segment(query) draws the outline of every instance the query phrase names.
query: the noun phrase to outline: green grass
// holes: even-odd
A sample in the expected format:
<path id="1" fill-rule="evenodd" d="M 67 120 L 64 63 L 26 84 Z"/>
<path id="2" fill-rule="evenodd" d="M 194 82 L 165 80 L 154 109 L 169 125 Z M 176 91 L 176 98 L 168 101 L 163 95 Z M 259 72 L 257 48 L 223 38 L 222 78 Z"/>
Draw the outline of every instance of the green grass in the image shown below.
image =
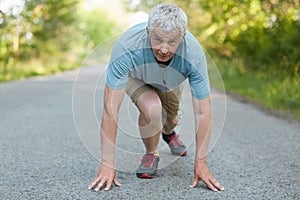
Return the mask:
<path id="1" fill-rule="evenodd" d="M 67 70 L 74 69 L 80 67 L 81 61 L 81 56 L 73 56 L 65 54 L 65 55 L 49 57 L 48 58 L 32 59 L 29 61 L 24 62 L 12 59 L 4 65 L 0 67 L 0 82 L 4 82 L 9 81 L 23 79 L 30 77 L 37 76 L 41 76 L 53 74 Z"/>
<path id="2" fill-rule="evenodd" d="M 5 66 L 8 67 L 0 73 L 0 82 L 10 81 L 14 80 L 23 79 L 30 77 L 37 76 L 41 76 L 53 74 L 59 72 L 76 68 L 78 66 L 75 64 L 71 64 L 67 63 L 61 64 L 60 65 L 54 64 L 51 66 L 46 66 L 39 61 L 40 60 L 34 60 L 36 61 L 31 61 L 27 63 L 18 63 L 14 64 L 14 67 L 9 66 Z"/>
<path id="3" fill-rule="evenodd" d="M 296 119 L 300 120 L 300 77 L 290 77 L 286 75 L 280 74 L 273 72 L 255 72 L 247 71 L 240 62 L 237 61 L 219 60 L 217 65 L 221 73 L 224 83 L 226 91 L 232 93 L 245 97 L 250 100 L 262 106 L 271 110 L 275 110 L 286 116 L 292 115 Z"/>

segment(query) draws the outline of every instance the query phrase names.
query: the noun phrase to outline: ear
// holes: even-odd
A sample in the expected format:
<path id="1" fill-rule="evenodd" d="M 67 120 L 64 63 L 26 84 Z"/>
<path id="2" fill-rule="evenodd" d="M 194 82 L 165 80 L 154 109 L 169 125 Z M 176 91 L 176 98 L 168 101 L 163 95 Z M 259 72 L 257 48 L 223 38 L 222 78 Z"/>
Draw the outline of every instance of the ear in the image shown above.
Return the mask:
<path id="1" fill-rule="evenodd" d="M 181 42 L 180 43 L 183 41 L 186 34 L 186 32 L 181 38 Z"/>

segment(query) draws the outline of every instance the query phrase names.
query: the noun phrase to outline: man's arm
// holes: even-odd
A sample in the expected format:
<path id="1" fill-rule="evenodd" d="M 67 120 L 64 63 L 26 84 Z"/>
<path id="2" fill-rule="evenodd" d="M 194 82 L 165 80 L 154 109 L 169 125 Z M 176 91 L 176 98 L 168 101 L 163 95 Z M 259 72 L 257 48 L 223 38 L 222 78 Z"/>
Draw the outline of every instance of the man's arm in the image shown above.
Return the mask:
<path id="1" fill-rule="evenodd" d="M 206 157 L 208 152 L 208 148 L 210 137 L 211 122 L 210 97 L 202 100 L 198 100 L 193 97 L 193 104 L 195 120 L 196 142 L 196 148 L 194 166 L 194 180 L 191 187 L 195 187 L 201 179 L 207 186 L 209 188 L 214 191 L 224 190 L 224 187 L 214 178 L 210 172 L 206 163 Z"/>
<path id="2" fill-rule="evenodd" d="M 104 109 L 102 118 L 100 135 L 101 137 L 101 164 L 98 171 L 97 175 L 89 186 L 89 189 L 95 188 L 96 191 L 100 190 L 106 183 L 105 190 L 109 190 L 113 181 L 116 186 L 121 186 L 116 177 L 116 172 L 114 163 L 115 151 L 115 144 L 117 132 L 118 124 L 118 115 L 119 109 L 125 93 L 125 89 L 119 90 L 114 90 L 109 88 L 106 84 L 104 94 Z"/>

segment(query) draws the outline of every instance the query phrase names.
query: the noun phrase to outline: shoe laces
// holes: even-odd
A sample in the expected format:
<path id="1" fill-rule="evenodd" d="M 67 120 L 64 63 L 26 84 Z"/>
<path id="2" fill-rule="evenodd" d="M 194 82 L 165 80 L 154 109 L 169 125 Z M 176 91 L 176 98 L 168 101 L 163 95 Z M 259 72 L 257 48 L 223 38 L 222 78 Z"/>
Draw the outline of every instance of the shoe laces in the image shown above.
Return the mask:
<path id="1" fill-rule="evenodd" d="M 154 162 L 156 158 L 156 156 L 154 155 L 149 155 L 151 154 L 147 155 L 144 155 L 141 161 L 142 162 L 144 167 L 151 167 L 151 166 Z"/>
<path id="2" fill-rule="evenodd" d="M 179 135 L 175 134 L 173 135 L 172 135 L 170 139 L 170 143 L 174 145 L 176 147 L 177 147 L 183 146 L 182 142 L 179 140 Z"/>

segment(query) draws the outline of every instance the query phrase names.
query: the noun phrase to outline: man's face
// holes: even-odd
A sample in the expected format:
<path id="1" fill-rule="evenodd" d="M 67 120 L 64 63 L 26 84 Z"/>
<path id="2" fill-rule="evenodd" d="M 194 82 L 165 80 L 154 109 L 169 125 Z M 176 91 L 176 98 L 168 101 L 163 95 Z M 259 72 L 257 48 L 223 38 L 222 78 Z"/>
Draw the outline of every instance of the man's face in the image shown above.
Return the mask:
<path id="1" fill-rule="evenodd" d="M 161 62 L 166 62 L 170 60 L 173 56 L 176 51 L 177 47 L 178 47 L 182 40 L 182 36 L 180 34 L 180 30 L 175 30 L 171 32 L 167 32 L 162 29 L 158 28 L 154 28 L 152 32 L 149 32 L 149 29 L 147 29 L 153 53 L 156 59 L 157 60 Z"/>

